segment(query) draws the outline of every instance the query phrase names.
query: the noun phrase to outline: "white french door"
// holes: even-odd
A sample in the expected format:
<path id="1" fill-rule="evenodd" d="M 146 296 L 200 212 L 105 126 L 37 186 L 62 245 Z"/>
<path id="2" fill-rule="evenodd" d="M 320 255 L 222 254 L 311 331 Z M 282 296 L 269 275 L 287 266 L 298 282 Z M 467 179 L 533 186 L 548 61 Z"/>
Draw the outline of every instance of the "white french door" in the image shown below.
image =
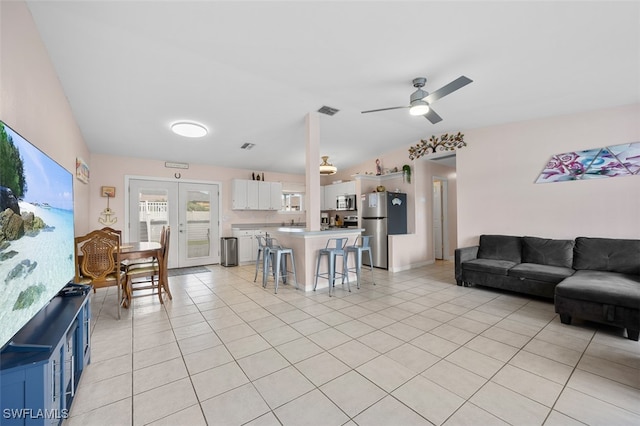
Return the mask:
<path id="1" fill-rule="evenodd" d="M 220 259 L 218 240 L 219 240 L 219 185 L 211 183 L 198 183 L 130 178 L 129 183 L 128 212 L 128 235 L 126 239 L 130 241 L 159 241 L 161 229 L 167 225 L 171 227 L 171 234 L 168 264 L 169 268 L 194 266 L 219 263 Z"/>

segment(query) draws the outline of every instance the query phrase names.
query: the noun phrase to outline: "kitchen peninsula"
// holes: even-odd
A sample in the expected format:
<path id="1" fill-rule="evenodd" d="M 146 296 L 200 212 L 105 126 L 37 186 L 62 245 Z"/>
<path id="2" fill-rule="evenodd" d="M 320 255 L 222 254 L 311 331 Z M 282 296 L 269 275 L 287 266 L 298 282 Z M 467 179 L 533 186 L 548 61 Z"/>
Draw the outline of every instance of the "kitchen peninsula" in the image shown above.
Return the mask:
<path id="1" fill-rule="evenodd" d="M 348 244 L 353 244 L 358 236 L 360 236 L 363 229 L 357 228 L 332 228 L 328 230 L 320 231 L 309 231 L 303 228 L 295 227 L 280 227 L 276 228 L 267 228 L 266 231 L 271 236 L 277 239 L 281 245 L 293 249 L 294 253 L 298 285 L 301 290 L 308 291 L 312 291 L 315 280 L 315 274 L 318 250 L 325 247 L 329 238 L 348 238 Z M 318 289 L 328 288 L 328 281 L 325 279 L 318 279 Z M 327 272 L 327 263 L 325 260 L 320 267 L 320 272 Z M 355 273 L 349 274 L 350 280 L 355 286 Z M 353 258 L 349 258 L 349 266 L 355 265 Z M 342 263 L 338 259 L 337 266 L 341 267 Z"/>

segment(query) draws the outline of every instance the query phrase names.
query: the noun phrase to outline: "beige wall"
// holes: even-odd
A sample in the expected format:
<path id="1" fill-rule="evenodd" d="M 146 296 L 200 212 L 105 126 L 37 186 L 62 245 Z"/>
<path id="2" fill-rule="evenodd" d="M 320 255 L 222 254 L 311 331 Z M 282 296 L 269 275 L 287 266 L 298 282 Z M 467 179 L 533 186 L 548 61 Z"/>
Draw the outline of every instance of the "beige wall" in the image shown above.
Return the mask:
<path id="1" fill-rule="evenodd" d="M 57 76 L 35 26 L 29 10 L 24 2 L 11 2 L 1 1 L 0 6 L 0 119 L 68 170 L 75 174 L 75 161 L 78 156 L 89 161 L 89 152 L 78 127 Z M 76 234 L 85 233 L 88 228 L 89 186 L 74 179 L 75 228 Z"/>
<path id="2" fill-rule="evenodd" d="M 560 238 L 574 238 L 578 236 L 625 238 L 640 238 L 640 176 L 605 178 L 593 180 L 537 184 L 533 183 L 552 154 L 640 141 L 640 105 L 629 106 L 466 131 L 465 136 L 468 146 L 457 153 L 458 194 L 458 242 L 461 247 L 477 243 L 480 234 L 493 233 Z"/>

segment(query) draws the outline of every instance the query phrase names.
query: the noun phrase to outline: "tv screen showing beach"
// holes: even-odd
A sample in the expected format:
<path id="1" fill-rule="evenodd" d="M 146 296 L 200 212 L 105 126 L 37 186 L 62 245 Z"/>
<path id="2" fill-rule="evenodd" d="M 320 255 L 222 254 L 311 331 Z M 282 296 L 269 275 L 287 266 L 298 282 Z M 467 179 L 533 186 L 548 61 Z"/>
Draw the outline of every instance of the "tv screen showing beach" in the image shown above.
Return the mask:
<path id="1" fill-rule="evenodd" d="M 23 138 L 0 120 L 0 348 L 9 343 L 17 332 L 55 296 L 60 289 L 73 279 L 74 272 L 73 175 Z"/>

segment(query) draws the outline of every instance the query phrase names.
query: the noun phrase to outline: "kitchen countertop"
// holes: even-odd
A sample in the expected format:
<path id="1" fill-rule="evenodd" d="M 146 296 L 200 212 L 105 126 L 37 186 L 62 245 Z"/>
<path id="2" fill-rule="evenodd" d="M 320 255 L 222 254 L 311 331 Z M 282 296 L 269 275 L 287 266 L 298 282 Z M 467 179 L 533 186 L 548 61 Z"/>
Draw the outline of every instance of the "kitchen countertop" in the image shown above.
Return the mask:
<path id="1" fill-rule="evenodd" d="M 284 225 L 281 223 L 244 223 L 242 224 L 232 224 L 231 227 L 232 229 L 247 230 L 251 230 L 269 228 L 292 227 L 291 225 Z M 306 223 L 302 222 L 294 225 L 293 228 L 298 228 L 305 229 Z"/>
<path id="2" fill-rule="evenodd" d="M 365 231 L 363 228 L 332 228 L 325 230 L 313 231 L 309 231 L 305 228 L 299 227 L 283 227 L 281 226 L 277 228 L 268 230 L 272 233 L 280 233 L 289 235 L 293 237 L 313 237 L 317 236 L 330 237 L 334 235 L 338 235 L 358 233 Z"/>
<path id="3" fill-rule="evenodd" d="M 334 228 L 323 231 L 310 231 L 303 228 L 282 226 L 275 228 L 268 228 L 269 235 L 277 239 L 278 243 L 284 247 L 291 248 L 295 254 L 295 267 L 297 274 L 297 281 L 303 291 L 312 291 L 315 284 L 315 275 L 317 263 L 318 250 L 325 248 L 329 238 L 345 238 L 352 241 L 364 231 L 362 228 Z M 320 279 L 318 285 L 317 289 L 328 288 L 328 280 Z M 321 262 L 320 268 L 320 272 L 325 273 L 328 267 L 327 262 Z M 352 255 L 348 262 L 353 266 L 356 258 Z M 268 282 L 268 288 L 273 291 L 272 282 Z M 355 280 L 355 271 L 349 275 Z"/>

